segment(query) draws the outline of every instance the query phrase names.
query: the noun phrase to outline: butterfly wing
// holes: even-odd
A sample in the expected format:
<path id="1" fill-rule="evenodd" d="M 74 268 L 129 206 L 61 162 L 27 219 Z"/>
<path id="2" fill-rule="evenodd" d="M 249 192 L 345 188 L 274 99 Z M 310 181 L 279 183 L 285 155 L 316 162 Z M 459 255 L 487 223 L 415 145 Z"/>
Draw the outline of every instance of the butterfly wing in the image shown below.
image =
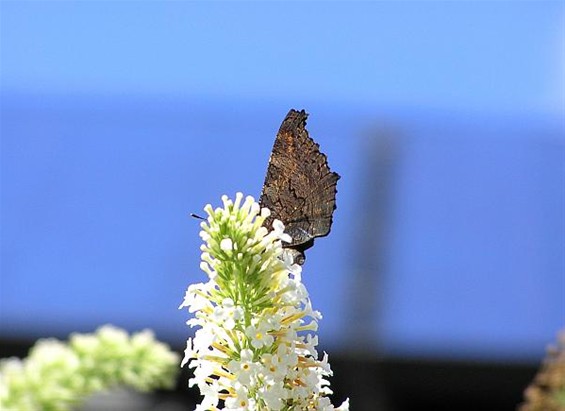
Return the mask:
<path id="1" fill-rule="evenodd" d="M 337 182 L 340 176 L 330 170 L 326 155 L 320 152 L 319 146 L 309 135 L 305 127 L 308 114 L 304 111 L 290 110 L 279 129 L 269 161 L 267 172 L 260 199 L 261 206 L 271 209 L 271 216 L 265 220 L 264 226 L 270 229 L 274 219 L 280 219 L 285 225 L 285 231 L 292 237 L 292 242 L 283 246 L 295 250 L 304 261 L 303 251 L 313 245 L 314 238 L 328 235 L 331 229 L 333 212 L 336 207 Z M 299 264 L 301 259 L 295 259 Z"/>

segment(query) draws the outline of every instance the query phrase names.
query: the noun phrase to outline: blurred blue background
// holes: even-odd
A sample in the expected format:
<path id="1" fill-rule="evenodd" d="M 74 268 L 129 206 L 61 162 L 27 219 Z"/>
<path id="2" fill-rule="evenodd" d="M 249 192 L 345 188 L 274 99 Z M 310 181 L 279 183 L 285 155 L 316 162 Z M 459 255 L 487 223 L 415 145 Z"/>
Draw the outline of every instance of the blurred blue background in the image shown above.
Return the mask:
<path id="1" fill-rule="evenodd" d="M 65 337 L 70 331 L 88 331 L 109 322 L 129 329 L 154 328 L 158 337 L 180 347 L 191 332 L 184 324 L 189 313 L 177 310 L 188 284 L 206 279 L 199 269 L 199 224 L 188 215 L 239 191 L 258 197 L 276 132 L 289 108 L 305 109 L 310 113 L 308 129 L 328 156 L 331 167 L 341 174 L 333 231 L 308 252 L 303 274 L 315 307 L 325 315 L 319 329 L 321 345 L 337 351 L 371 350 L 378 355 L 524 361 L 538 359 L 565 321 L 565 70 L 564 8 L 563 2 L 419 2 L 415 3 L 285 2 L 6 2 L 1 2 L 1 246 L 0 325 L 3 338 Z"/>

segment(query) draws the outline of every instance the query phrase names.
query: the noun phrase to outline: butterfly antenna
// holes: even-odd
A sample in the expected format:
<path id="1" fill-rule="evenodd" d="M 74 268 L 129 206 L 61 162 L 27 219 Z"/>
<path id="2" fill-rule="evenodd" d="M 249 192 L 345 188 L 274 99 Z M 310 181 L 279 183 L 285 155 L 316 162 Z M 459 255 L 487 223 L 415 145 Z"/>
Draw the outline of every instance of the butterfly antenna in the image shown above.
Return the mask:
<path id="1" fill-rule="evenodd" d="M 197 219 L 202 220 L 206 220 L 205 218 L 198 215 L 194 213 L 191 213 L 190 216 Z"/>

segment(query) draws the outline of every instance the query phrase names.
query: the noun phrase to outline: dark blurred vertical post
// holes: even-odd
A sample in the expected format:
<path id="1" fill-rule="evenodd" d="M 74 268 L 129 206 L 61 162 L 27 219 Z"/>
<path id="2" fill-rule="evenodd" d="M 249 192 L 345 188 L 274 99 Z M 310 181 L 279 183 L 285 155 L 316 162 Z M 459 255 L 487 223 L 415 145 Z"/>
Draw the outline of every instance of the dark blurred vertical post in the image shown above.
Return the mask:
<path id="1" fill-rule="evenodd" d="M 363 140 L 361 147 L 361 177 L 358 188 L 358 206 L 355 220 L 357 225 L 355 240 L 351 252 L 353 270 L 350 274 L 349 291 L 350 300 L 348 306 L 348 334 L 355 343 L 351 353 L 357 361 L 351 363 L 368 364 L 351 371 L 355 381 L 364 381 L 348 387 L 351 391 L 351 397 L 356 399 L 358 410 L 388 410 L 379 365 L 380 348 L 379 344 L 380 340 L 378 333 L 382 300 L 381 292 L 388 250 L 393 192 L 395 175 L 398 159 L 398 136 L 386 128 L 371 133 L 369 138 Z"/>

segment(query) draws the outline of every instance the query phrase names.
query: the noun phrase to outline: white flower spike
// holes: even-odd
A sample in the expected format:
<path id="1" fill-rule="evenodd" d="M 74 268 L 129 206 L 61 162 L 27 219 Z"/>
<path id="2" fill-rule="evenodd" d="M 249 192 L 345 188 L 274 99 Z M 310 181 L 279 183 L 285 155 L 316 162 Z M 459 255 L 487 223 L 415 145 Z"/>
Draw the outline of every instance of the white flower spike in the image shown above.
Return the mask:
<path id="1" fill-rule="evenodd" d="M 332 373 L 325 353 L 321 361 L 315 348 L 318 340 L 314 334 L 320 314 L 312 309 L 307 290 L 301 282 L 301 267 L 284 258 L 282 242 L 290 240 L 282 222 L 275 220 L 271 232 L 261 225 L 270 214 L 268 209 L 263 208 L 251 197 L 237 193 L 234 202 L 226 196 L 222 196 L 223 208 L 214 209 L 209 204 L 204 208 L 209 217 L 202 224 L 202 269 L 208 277 L 208 283 L 190 285 L 180 308 L 186 307 L 195 316 L 188 321 L 189 326 L 199 326 L 193 338 L 188 340 L 182 365 L 188 363 L 194 370 L 194 378 L 190 380 L 190 385 L 197 385 L 204 398 L 196 410 L 287 411 L 293 410 L 314 411 L 349 410 L 349 400 L 335 409 L 326 396 L 331 392 L 327 379 Z"/>
<path id="2" fill-rule="evenodd" d="M 40 411 L 49 410 L 66 411 L 78 408 L 88 395 L 113 387 L 128 386 L 144 392 L 159 388 L 173 388 L 177 373 L 178 355 L 167 346 L 157 341 L 149 330 L 143 331 L 130 336 L 123 330 L 113 326 L 107 325 L 100 328 L 93 334 L 73 334 L 68 343 L 53 339 L 46 339 L 38 341 L 24 360 L 12 358 L 0 360 L 0 409 L 4 411 Z"/>

